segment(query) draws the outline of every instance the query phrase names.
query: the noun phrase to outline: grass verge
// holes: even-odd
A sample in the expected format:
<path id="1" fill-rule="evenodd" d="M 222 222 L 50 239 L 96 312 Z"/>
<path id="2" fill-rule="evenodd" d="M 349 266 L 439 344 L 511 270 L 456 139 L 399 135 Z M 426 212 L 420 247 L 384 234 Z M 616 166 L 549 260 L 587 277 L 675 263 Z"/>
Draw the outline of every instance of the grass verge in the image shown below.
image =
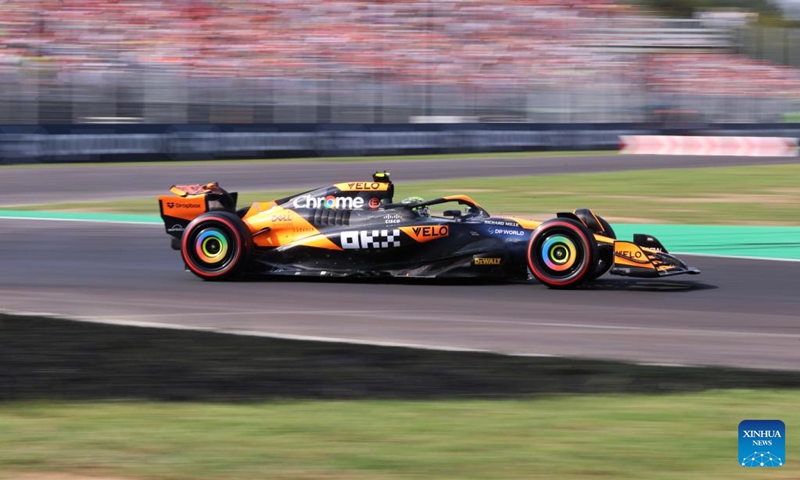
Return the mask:
<path id="1" fill-rule="evenodd" d="M 792 479 L 800 477 L 797 442 L 789 442 L 785 467 L 754 471 L 737 465 L 737 424 L 758 415 L 784 420 L 790 433 L 800 422 L 800 392 L 735 390 L 661 396 L 643 395 L 560 396 L 531 399 L 484 401 L 300 401 L 239 405 L 154 403 L 12 403 L 0 405 L 0 478 L 90 479 L 119 477 L 175 480 L 232 479 L 454 479 L 674 479 L 691 480 L 755 478 Z M 33 472 L 59 472 L 52 476 L 36 476 Z"/>
<path id="2" fill-rule="evenodd" d="M 737 465 L 736 427 L 741 420 L 760 416 L 784 420 L 789 432 L 800 423 L 800 373 L 762 372 L 715 368 L 674 368 L 567 359 L 512 357 L 480 353 L 444 352 L 267 339 L 187 331 L 123 327 L 43 318 L 0 315 L 0 386 L 0 479 L 74 480 L 136 478 L 177 480 L 256 479 L 572 479 L 595 478 L 636 479 L 751 479 L 757 473 L 778 479 L 798 478 L 800 463 L 789 460 L 784 468 L 755 472 Z M 790 442 L 787 457 L 796 458 L 796 442 Z"/>
<path id="3" fill-rule="evenodd" d="M 610 220 L 625 223 L 650 223 L 768 225 L 800 225 L 800 188 L 796 185 L 800 174 L 800 165 L 770 165 L 760 166 L 653 170 L 545 176 L 507 177 L 417 182 L 398 184 L 395 199 L 416 195 L 431 198 L 458 193 L 469 194 L 495 214 L 515 214 L 537 218 L 546 218 L 559 211 L 588 206 Z M 126 213 L 158 213 L 155 198 L 114 201 L 36 205 L 13 208 L 17 210 L 71 210 Z M 240 195 L 240 205 L 282 197 L 297 192 L 284 190 L 245 192 Z M 225 185 L 232 190 L 236 185 Z"/>

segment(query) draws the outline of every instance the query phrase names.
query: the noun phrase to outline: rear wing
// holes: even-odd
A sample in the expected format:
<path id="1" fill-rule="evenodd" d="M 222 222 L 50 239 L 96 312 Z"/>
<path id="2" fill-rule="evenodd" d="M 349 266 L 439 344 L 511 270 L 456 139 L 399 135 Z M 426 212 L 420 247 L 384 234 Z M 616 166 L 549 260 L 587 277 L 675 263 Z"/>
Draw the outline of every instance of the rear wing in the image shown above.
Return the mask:
<path id="1" fill-rule="evenodd" d="M 158 197 L 160 214 L 165 225 L 166 232 L 176 238 L 180 238 L 189 222 L 198 216 L 209 211 L 222 211 L 235 212 L 238 196 L 238 192 L 228 192 L 219 186 L 217 182 L 207 183 L 208 184 L 174 185 L 169 190 L 174 195 L 163 195 Z"/>

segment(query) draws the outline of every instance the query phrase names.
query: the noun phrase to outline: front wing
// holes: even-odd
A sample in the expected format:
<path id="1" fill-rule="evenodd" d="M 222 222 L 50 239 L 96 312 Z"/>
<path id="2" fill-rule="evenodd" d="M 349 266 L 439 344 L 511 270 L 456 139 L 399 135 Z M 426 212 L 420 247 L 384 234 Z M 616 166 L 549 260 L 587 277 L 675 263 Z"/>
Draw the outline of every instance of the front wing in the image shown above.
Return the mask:
<path id="1" fill-rule="evenodd" d="M 635 238 L 634 242 L 624 241 L 614 241 L 614 264 L 610 271 L 611 275 L 616 275 L 647 278 L 653 278 L 684 274 L 699 274 L 700 270 L 694 267 L 687 266 L 683 261 L 673 255 L 668 253 L 654 237 L 641 235 L 634 236 L 647 238 L 646 242 Z"/>

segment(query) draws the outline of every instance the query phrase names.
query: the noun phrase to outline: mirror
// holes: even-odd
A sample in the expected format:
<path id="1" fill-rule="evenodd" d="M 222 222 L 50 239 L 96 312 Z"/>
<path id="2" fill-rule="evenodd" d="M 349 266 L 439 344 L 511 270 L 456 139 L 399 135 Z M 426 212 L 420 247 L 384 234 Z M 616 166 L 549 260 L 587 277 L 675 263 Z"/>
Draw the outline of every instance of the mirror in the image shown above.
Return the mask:
<path id="1" fill-rule="evenodd" d="M 448 217 L 460 217 L 462 213 L 460 210 L 446 210 L 443 212 L 443 216 Z"/>

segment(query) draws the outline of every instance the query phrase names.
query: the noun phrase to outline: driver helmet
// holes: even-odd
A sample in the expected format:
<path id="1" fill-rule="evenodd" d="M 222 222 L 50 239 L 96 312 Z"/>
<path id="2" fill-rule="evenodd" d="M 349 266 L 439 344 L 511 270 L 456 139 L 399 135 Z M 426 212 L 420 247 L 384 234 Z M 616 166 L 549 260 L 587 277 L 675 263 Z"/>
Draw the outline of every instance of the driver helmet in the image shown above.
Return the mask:
<path id="1" fill-rule="evenodd" d="M 429 217 L 430 213 L 429 209 L 427 205 L 423 206 L 417 207 L 412 206 L 411 210 L 419 217 Z M 425 200 L 421 197 L 414 196 L 403 199 L 401 203 L 413 205 L 414 204 L 422 203 Z"/>

